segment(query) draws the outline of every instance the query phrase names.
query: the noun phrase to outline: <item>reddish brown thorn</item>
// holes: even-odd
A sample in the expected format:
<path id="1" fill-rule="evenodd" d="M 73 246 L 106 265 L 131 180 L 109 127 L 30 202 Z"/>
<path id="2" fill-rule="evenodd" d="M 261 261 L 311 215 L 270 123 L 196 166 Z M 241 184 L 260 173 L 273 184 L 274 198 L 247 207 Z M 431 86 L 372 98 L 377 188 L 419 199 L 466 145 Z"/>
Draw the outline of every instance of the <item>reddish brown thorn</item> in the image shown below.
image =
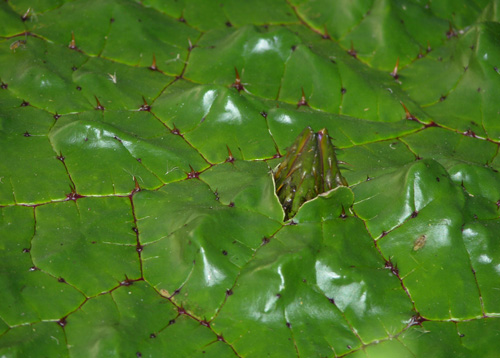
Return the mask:
<path id="1" fill-rule="evenodd" d="M 23 136 L 28 137 L 32 136 L 31 135 L 27 130 L 24 134 L 23 132 Z"/>
<path id="2" fill-rule="evenodd" d="M 235 82 L 230 86 L 237 89 L 239 93 L 242 90 L 244 90 L 244 87 L 242 83 L 240 78 L 239 73 L 236 67 L 234 68 L 236 77 Z"/>
<path id="3" fill-rule="evenodd" d="M 397 269 L 397 264 L 395 265 L 392 263 L 390 259 L 385 263 L 385 268 L 390 269 L 392 273 L 396 276 L 398 276 L 399 272 L 398 267 Z"/>
<path id="4" fill-rule="evenodd" d="M 103 107 L 97 97 L 98 96 L 94 96 L 96 100 L 97 104 L 98 105 L 94 108 L 97 110 L 101 110 L 104 111 L 105 108 Z"/>
<path id="5" fill-rule="evenodd" d="M 322 34 L 322 38 L 325 39 L 331 39 L 331 37 L 328 33 L 326 25 L 324 27 L 324 33 Z"/>
<path id="6" fill-rule="evenodd" d="M 70 49 L 77 49 L 75 39 L 74 33 L 72 30 L 71 36 L 72 38 L 70 43 L 69 46 Z"/>
<path id="7" fill-rule="evenodd" d="M 66 317 L 64 317 L 57 321 L 57 322 L 59 325 L 60 326 L 64 328 L 66 325 L 67 324 Z"/>
<path id="8" fill-rule="evenodd" d="M 424 54 L 423 54 L 421 49 L 420 48 L 418 55 L 417 54 L 417 59 L 420 59 L 424 57 Z"/>
<path id="9" fill-rule="evenodd" d="M 500 201 L 499 199 L 496 203 L 497 207 L 497 210 L 500 209 Z"/>
<path id="10" fill-rule="evenodd" d="M 157 71 L 158 69 L 156 65 L 156 60 L 154 52 L 153 54 L 153 59 L 152 64 L 149 68 L 154 71 Z"/>
<path id="11" fill-rule="evenodd" d="M 455 37 L 457 36 L 457 32 L 453 29 L 451 22 L 449 24 L 449 29 L 446 33 L 447 38 L 450 39 L 451 37 Z"/>
<path id="12" fill-rule="evenodd" d="M 64 162 L 65 158 L 62 154 L 62 152 L 60 152 L 59 155 L 56 156 L 56 160 L 57 159 L 61 161 Z"/>
<path id="13" fill-rule="evenodd" d="M 141 189 L 136 177 L 134 176 L 133 178 L 135 183 L 135 187 L 132 192 L 133 193 L 135 193 L 141 191 Z"/>
<path id="14" fill-rule="evenodd" d="M 151 106 L 149 106 L 144 97 L 143 95 L 143 100 L 144 104 L 139 108 L 139 111 L 148 111 L 148 113 L 151 109 Z"/>
<path id="15" fill-rule="evenodd" d="M 8 88 L 8 84 L 3 82 L 2 81 L 0 87 L 3 89 L 7 89 Z"/>
<path id="16" fill-rule="evenodd" d="M 202 320 L 201 322 L 200 320 L 200 325 L 210 328 L 210 323 L 208 321 L 204 320 Z"/>
<path id="17" fill-rule="evenodd" d="M 447 97 L 444 95 L 442 95 L 439 100 L 440 102 L 444 101 Z"/>
<path id="18" fill-rule="evenodd" d="M 430 47 L 430 43 L 431 42 L 427 41 L 427 50 L 426 48 L 427 53 L 431 52 L 432 50 L 431 45 Z"/>
<path id="19" fill-rule="evenodd" d="M 24 107 L 29 106 L 29 102 L 28 102 L 24 100 L 23 101 L 21 104 L 21 107 Z"/>
<path id="20" fill-rule="evenodd" d="M 74 186 L 70 186 L 71 190 L 72 191 L 68 194 L 66 194 L 66 201 L 72 200 L 75 201 L 78 199 L 85 197 L 77 193 L 75 188 Z"/>
<path id="21" fill-rule="evenodd" d="M 393 70 L 390 74 L 393 78 L 397 80 L 399 78 L 398 74 L 399 58 L 398 56 L 396 63 L 396 64 Z"/>
<path id="22" fill-rule="evenodd" d="M 187 174 L 187 179 L 196 179 L 194 178 L 198 179 L 200 173 L 195 171 L 192 167 L 193 166 L 189 165 L 191 170 L 189 173 L 185 173 Z"/>
<path id="23" fill-rule="evenodd" d="M 425 123 L 425 128 L 434 127 L 439 127 L 439 125 L 433 121 L 430 122 L 426 124 Z"/>
<path id="24" fill-rule="evenodd" d="M 342 204 L 342 211 L 340 216 L 339 217 L 343 219 L 347 218 L 347 215 L 346 215 L 344 206 Z"/>
<path id="25" fill-rule="evenodd" d="M 226 145 L 228 152 L 228 157 L 225 162 L 233 163 L 235 160 L 229 147 Z"/>
<path id="26" fill-rule="evenodd" d="M 469 129 L 463 133 L 465 135 L 469 137 L 473 137 L 475 138 L 476 136 L 475 132 L 474 132 L 470 129 Z"/>
<path id="27" fill-rule="evenodd" d="M 120 282 L 120 286 L 129 286 L 133 285 L 133 283 L 134 281 L 130 279 L 125 275 L 125 279 L 124 280 Z"/>
<path id="28" fill-rule="evenodd" d="M 21 19 L 23 22 L 26 21 L 29 17 L 31 10 L 31 8 L 28 8 L 26 12 L 21 16 Z"/>
<path id="29" fill-rule="evenodd" d="M 428 321 L 418 313 L 416 315 L 412 316 L 408 324 L 408 328 L 409 327 L 417 325 L 422 326 L 422 323 L 426 321 Z"/>
<path id="30" fill-rule="evenodd" d="M 308 106 L 308 103 L 307 103 L 303 87 L 302 89 L 302 94 L 301 99 L 297 104 L 297 108 L 301 107 L 302 106 Z"/>
<path id="31" fill-rule="evenodd" d="M 418 121 L 418 119 L 409 112 L 409 111 L 403 102 L 400 102 L 404 109 L 405 111 L 407 121 L 408 120 Z"/>
<path id="32" fill-rule="evenodd" d="M 357 53 L 353 46 L 353 42 L 351 39 L 351 46 L 350 50 L 347 51 L 349 55 L 350 55 L 355 58 L 357 58 Z"/>
<path id="33" fill-rule="evenodd" d="M 180 135 L 180 131 L 179 130 L 175 125 L 175 123 L 173 123 L 173 129 L 171 131 L 172 134 L 176 135 Z"/>

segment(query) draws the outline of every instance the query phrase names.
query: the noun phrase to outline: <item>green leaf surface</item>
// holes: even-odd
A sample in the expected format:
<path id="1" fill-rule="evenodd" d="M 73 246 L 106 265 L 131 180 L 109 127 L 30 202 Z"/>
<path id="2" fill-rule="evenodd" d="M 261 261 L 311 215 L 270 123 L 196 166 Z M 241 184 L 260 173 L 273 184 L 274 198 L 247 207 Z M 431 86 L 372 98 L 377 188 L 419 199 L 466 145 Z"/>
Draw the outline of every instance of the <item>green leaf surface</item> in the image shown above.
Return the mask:
<path id="1" fill-rule="evenodd" d="M 500 244 L 500 164 L 499 160 L 500 28 L 497 0 L 422 1 L 412 0 L 301 0 L 243 1 L 20 0 L 0 2 L 0 346 L 1 357 L 364 357 L 496 357 L 500 348 Z M 350 186 L 328 187 L 298 203 L 292 219 L 283 208 L 274 174 L 300 133 L 309 126 L 314 134 L 325 128 L 336 150 L 311 146 L 298 163 L 305 169 L 316 153 L 327 153 L 322 164 L 338 168 Z M 312 165 L 296 178 L 313 177 L 320 167 Z"/>

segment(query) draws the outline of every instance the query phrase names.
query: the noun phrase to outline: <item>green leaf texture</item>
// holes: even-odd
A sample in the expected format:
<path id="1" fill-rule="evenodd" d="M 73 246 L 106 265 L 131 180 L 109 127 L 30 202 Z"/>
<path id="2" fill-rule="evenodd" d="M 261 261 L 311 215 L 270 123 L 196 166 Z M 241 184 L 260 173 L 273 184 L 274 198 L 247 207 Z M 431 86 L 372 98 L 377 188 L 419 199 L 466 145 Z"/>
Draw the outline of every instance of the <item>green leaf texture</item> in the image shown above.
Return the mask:
<path id="1" fill-rule="evenodd" d="M 215 1 L 193 0 L 13 0 L 0 2 L 0 357 L 413 357 L 497 357 L 500 350 L 500 160 L 497 152 L 500 144 L 500 4 L 498 0 L 421 1 L 417 0 L 225 0 Z M 291 221 L 285 221 L 272 173 L 306 126 L 316 132 L 325 127 L 332 139 L 348 186 L 340 186 L 304 203 Z"/>

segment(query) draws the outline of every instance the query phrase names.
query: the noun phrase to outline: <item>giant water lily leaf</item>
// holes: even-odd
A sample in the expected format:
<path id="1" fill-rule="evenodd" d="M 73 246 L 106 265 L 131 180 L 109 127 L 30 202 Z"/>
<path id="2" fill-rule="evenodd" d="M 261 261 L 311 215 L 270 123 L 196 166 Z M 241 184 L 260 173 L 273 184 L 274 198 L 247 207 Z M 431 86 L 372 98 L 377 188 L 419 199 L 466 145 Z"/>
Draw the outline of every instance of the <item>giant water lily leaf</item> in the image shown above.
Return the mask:
<path id="1" fill-rule="evenodd" d="M 263 0 L 231 1 L 21 0 L 0 2 L 0 304 L 0 356 L 5 357 L 412 357 L 496 357 L 500 348 L 500 249 L 500 164 L 499 160 L 500 28 L 497 0 L 424 2 L 412 0 L 339 0 Z M 282 205 L 291 192 L 292 205 Z"/>

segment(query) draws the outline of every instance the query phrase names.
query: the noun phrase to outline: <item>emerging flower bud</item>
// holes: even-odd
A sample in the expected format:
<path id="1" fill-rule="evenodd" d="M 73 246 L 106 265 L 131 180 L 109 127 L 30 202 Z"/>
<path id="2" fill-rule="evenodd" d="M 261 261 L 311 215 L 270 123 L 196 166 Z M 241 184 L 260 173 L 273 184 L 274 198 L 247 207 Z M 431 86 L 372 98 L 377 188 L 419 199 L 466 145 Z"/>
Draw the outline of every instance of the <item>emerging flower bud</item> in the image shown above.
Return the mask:
<path id="1" fill-rule="evenodd" d="M 316 133 L 308 126 L 298 137 L 288 151 L 284 160 L 278 167 L 274 175 L 277 194 L 285 212 L 285 220 L 287 220 L 295 215 L 300 207 L 303 203 L 314 198 L 320 194 L 342 185 L 347 187 L 347 182 L 342 176 L 338 167 L 334 146 L 333 146 L 329 137 L 327 129 L 323 129 Z"/>

